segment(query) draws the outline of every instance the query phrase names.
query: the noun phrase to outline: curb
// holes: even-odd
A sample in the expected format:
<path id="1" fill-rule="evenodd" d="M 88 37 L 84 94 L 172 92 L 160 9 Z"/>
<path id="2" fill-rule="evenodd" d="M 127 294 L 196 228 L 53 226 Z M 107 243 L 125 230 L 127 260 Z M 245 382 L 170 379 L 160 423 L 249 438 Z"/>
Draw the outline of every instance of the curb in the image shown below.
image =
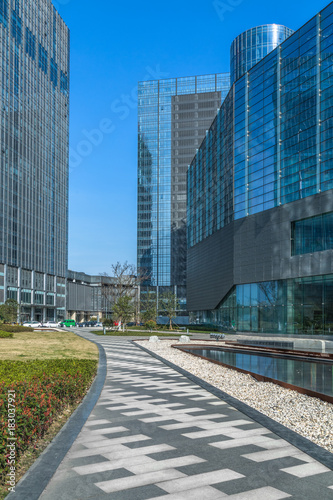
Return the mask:
<path id="1" fill-rule="evenodd" d="M 15 493 L 11 492 L 6 496 L 6 500 L 38 500 L 50 481 L 60 464 L 71 447 L 81 430 L 98 400 L 105 382 L 107 370 L 105 350 L 101 345 L 91 339 L 86 339 L 97 345 L 99 350 L 99 362 L 96 376 L 88 392 L 79 406 L 52 441 L 20 480 L 15 487 Z"/>
<path id="2" fill-rule="evenodd" d="M 265 427 L 280 437 L 330 469 L 333 470 L 333 454 L 292 430 L 277 422 L 255 409 L 231 396 L 194 375 L 163 358 L 151 351 L 140 345 L 134 344 L 139 348 L 192 381 L 194 383 L 200 386 L 220 399 L 226 402 L 261 425 Z"/>

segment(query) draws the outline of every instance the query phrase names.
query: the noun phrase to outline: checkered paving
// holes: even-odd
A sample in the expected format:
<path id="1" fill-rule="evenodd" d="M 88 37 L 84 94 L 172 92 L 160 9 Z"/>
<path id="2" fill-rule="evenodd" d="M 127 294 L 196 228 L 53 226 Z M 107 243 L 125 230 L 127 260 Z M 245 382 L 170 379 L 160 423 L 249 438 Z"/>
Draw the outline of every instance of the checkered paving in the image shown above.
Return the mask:
<path id="1" fill-rule="evenodd" d="M 78 437 L 40 499 L 45 500 L 61 499 L 65 500 L 110 498 L 114 500 L 197 500 L 223 499 L 252 500 L 275 500 L 287 498 L 333 500 L 333 472 L 273 433 L 195 384 L 179 373 L 127 341 L 102 338 L 101 342 L 107 353 L 108 371 L 106 383 L 98 402 Z"/>

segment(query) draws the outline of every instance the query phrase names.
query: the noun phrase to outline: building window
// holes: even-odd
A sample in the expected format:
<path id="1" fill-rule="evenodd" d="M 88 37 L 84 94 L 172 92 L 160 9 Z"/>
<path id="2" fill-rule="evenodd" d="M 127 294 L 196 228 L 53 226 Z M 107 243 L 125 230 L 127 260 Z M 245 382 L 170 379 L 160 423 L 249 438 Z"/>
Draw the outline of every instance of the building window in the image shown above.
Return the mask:
<path id="1" fill-rule="evenodd" d="M 55 295 L 52 293 L 47 293 L 46 301 L 47 305 L 52 305 L 53 307 L 55 299 Z"/>
<path id="2" fill-rule="evenodd" d="M 47 51 L 43 48 L 41 44 L 39 44 L 39 67 L 46 75 L 47 71 L 47 62 L 48 58 L 47 55 Z"/>
<path id="3" fill-rule="evenodd" d="M 17 301 L 18 296 L 18 292 L 17 288 L 9 287 L 7 289 L 7 299 L 12 299 Z"/>
<path id="4" fill-rule="evenodd" d="M 63 94 L 67 95 L 69 88 L 68 82 L 68 78 L 61 70 L 60 75 L 60 89 Z"/>
<path id="5" fill-rule="evenodd" d="M 292 222 L 292 256 L 299 255 L 332 249 L 333 249 L 333 212 L 329 212 L 321 215 L 297 221 Z"/>
<path id="6" fill-rule="evenodd" d="M 31 304 L 31 290 L 22 290 L 21 293 L 21 303 L 26 304 Z"/>
<path id="7" fill-rule="evenodd" d="M 53 59 L 51 59 L 50 68 L 50 79 L 51 81 L 54 85 L 56 87 L 58 82 L 57 80 L 58 76 L 57 78 L 58 69 L 57 65 Z"/>
<path id="8" fill-rule="evenodd" d="M 26 28 L 26 53 L 34 60 L 35 60 L 36 52 L 36 38 L 28 28 Z"/>
<path id="9" fill-rule="evenodd" d="M 8 4 L 7 0 L 0 0 L 0 22 L 6 27 L 7 27 L 8 19 Z"/>
<path id="10" fill-rule="evenodd" d="M 39 291 L 35 291 L 35 304 L 39 305 L 43 305 L 44 303 L 44 293 Z"/>
<path id="11" fill-rule="evenodd" d="M 18 44 L 21 44 L 22 38 L 22 21 L 21 19 L 16 12 L 17 11 L 12 11 L 12 35 Z"/>

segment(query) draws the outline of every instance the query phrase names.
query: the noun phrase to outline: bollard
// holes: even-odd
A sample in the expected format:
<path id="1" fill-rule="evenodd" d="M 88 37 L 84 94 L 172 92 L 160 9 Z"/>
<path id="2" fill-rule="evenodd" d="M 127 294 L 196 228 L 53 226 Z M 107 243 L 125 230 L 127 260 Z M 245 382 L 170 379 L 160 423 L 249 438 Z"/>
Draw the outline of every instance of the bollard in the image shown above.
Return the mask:
<path id="1" fill-rule="evenodd" d="M 104 335 L 106 335 L 106 327 L 103 328 Z"/>

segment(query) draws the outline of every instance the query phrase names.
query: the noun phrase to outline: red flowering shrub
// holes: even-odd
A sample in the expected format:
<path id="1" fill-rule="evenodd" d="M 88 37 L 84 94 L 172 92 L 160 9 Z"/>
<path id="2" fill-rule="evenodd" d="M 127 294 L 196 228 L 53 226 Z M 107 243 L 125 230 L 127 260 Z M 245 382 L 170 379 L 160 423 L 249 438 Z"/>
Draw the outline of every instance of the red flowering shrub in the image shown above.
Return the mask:
<path id="1" fill-rule="evenodd" d="M 84 396 L 96 372 L 97 362 L 88 360 L 50 360 L 48 361 L 37 361 L 21 362 L 5 361 L 0 363 L 0 378 L 6 381 L 0 383 L 0 427 L 2 431 L 0 437 L 0 479 L 2 484 L 8 471 L 7 459 L 9 455 L 8 443 L 15 441 L 15 457 L 16 463 L 22 453 L 30 446 L 45 434 L 57 415 L 63 411 L 67 406 L 80 401 Z"/>

